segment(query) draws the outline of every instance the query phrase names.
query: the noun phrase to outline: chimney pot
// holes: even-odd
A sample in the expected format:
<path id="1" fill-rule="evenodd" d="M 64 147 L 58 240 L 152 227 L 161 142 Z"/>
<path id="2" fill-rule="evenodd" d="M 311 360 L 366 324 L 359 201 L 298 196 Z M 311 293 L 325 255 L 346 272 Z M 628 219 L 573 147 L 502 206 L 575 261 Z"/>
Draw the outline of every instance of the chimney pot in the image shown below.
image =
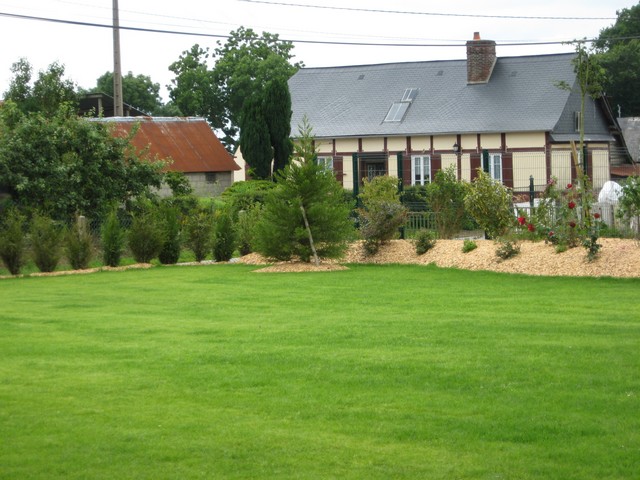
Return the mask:
<path id="1" fill-rule="evenodd" d="M 481 39 L 480 34 L 479 32 L 474 32 L 474 35 L 473 40 L 476 41 Z"/>

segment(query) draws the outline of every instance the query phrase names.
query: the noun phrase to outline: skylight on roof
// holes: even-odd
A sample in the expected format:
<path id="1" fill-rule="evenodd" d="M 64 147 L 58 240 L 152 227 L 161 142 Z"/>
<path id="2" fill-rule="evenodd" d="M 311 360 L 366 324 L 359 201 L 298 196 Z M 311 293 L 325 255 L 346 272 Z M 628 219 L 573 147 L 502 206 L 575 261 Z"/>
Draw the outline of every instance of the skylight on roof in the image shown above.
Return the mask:
<path id="1" fill-rule="evenodd" d="M 384 122 L 401 122 L 410 104 L 410 103 L 405 101 L 403 102 L 394 102 L 389 110 Z"/>
<path id="2" fill-rule="evenodd" d="M 418 93 L 418 89 L 416 88 L 407 88 L 405 91 L 401 101 L 404 102 L 412 102 L 416 97 Z"/>

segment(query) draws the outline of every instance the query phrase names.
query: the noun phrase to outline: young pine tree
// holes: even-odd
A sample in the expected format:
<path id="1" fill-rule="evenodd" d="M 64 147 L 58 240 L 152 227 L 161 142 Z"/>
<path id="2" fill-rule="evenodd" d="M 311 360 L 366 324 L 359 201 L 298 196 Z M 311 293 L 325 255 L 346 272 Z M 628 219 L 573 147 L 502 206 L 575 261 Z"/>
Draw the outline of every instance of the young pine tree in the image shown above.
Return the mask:
<path id="1" fill-rule="evenodd" d="M 353 224 L 349 217 L 351 207 L 345 200 L 342 187 L 336 180 L 333 173 L 316 164 L 311 129 L 306 119 L 299 130 L 300 134 L 295 147 L 296 158 L 276 175 L 277 187 L 267 196 L 261 218 L 255 228 L 255 250 L 268 258 L 283 260 L 297 258 L 308 263 L 312 258 L 338 258 L 343 255 L 353 235 Z"/>

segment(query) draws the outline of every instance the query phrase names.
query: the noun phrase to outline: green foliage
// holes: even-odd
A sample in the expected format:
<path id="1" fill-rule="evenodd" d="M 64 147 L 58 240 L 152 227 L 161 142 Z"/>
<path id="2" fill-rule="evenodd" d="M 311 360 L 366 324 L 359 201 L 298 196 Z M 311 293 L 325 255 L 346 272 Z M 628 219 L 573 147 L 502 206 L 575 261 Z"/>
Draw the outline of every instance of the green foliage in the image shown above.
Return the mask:
<path id="1" fill-rule="evenodd" d="M 546 234 L 545 240 L 556 246 L 563 246 L 562 251 L 578 246 L 586 230 L 586 226 L 582 222 L 578 210 L 580 195 L 578 187 L 574 184 L 567 184 L 566 187 L 558 186 L 556 178 L 552 178 L 548 183 L 542 196 L 539 207 L 532 221 L 541 234 Z"/>
<path id="2" fill-rule="evenodd" d="M 353 234 L 353 226 L 349 216 L 352 207 L 345 202 L 342 188 L 331 172 L 316 164 L 311 127 L 305 121 L 300 128 L 300 138 L 295 147 L 298 160 L 289 164 L 280 172 L 276 174 L 277 185 L 268 195 L 258 223 L 255 228 L 256 235 L 254 245 L 256 251 L 269 258 L 280 260 L 288 260 L 294 257 L 306 262 L 310 261 L 313 255 L 311 240 L 303 218 L 306 215 L 318 258 L 338 258 L 343 255 Z"/>
<path id="3" fill-rule="evenodd" d="M 474 240 L 466 239 L 463 242 L 463 244 L 462 249 L 463 253 L 468 253 L 476 249 L 478 245 L 477 244 Z"/>
<path id="4" fill-rule="evenodd" d="M 197 43 L 188 51 L 183 51 L 178 60 L 169 66 L 169 70 L 173 72 L 175 76 L 171 81 L 171 85 L 168 85 L 169 95 L 173 104 L 180 110 L 183 115 L 201 116 L 206 118 L 213 128 L 220 129 L 224 126 L 225 120 L 219 114 L 222 110 L 222 100 L 217 94 L 218 90 L 214 78 L 214 72 L 209 69 L 207 64 L 209 57 L 208 49 L 203 49 Z M 229 146 L 227 141 L 223 141 L 229 151 L 234 151 Z"/>
<path id="5" fill-rule="evenodd" d="M 160 83 L 154 83 L 149 76 L 139 74 L 135 76 L 130 70 L 127 74 L 122 76 L 122 90 L 124 103 L 132 106 L 150 115 L 156 115 L 162 109 L 162 102 L 160 96 Z M 113 72 L 105 72 L 102 76 L 98 78 L 96 87 L 91 92 L 104 93 L 113 96 Z"/>
<path id="6" fill-rule="evenodd" d="M 255 95 L 246 100 L 243 107 L 242 115 L 240 119 L 240 137 L 239 144 L 244 159 L 250 167 L 250 174 L 254 177 L 260 179 L 266 179 L 271 178 L 271 167 L 273 156 L 268 127 L 263 109 L 263 103 L 261 98 Z"/>
<path id="7" fill-rule="evenodd" d="M 426 186 L 422 185 L 405 186 L 400 196 L 402 204 L 406 206 L 412 212 L 417 212 L 430 211 L 430 207 L 428 203 Z"/>
<path id="8" fill-rule="evenodd" d="M 359 196 L 362 207 L 357 210 L 360 222 L 360 234 L 364 241 L 365 250 L 370 254 L 375 254 L 383 244 L 398 236 L 399 230 L 406 222 L 408 210 L 399 200 L 398 187 L 398 178 L 386 176 L 378 176 L 369 181 L 365 177 L 362 192 Z"/>
<path id="9" fill-rule="evenodd" d="M 262 204 L 257 203 L 247 209 L 239 211 L 237 215 L 237 220 L 235 224 L 235 228 L 239 251 L 241 255 L 247 255 L 253 251 L 253 245 L 255 234 L 255 228 L 262 214 Z"/>
<path id="10" fill-rule="evenodd" d="M 640 215 L 640 176 L 630 176 L 622 185 L 622 194 L 619 200 L 616 215 L 630 225 L 635 225 L 634 233 L 637 238 L 640 234 L 640 223 L 638 218 Z"/>
<path id="11" fill-rule="evenodd" d="M 86 217 L 78 216 L 70 229 L 66 232 L 65 239 L 65 248 L 66 256 L 73 269 L 78 270 L 87 268 L 93 254 L 93 240 L 87 224 Z"/>
<path id="12" fill-rule="evenodd" d="M 207 209 L 197 209 L 188 216 L 185 221 L 184 230 L 186 234 L 186 239 L 185 243 L 187 247 L 193 251 L 196 261 L 200 262 L 204 260 L 211 249 L 211 245 L 213 228 L 213 219 L 211 210 Z"/>
<path id="13" fill-rule="evenodd" d="M 511 191 L 501 183 L 494 180 L 485 172 L 478 168 L 477 175 L 468 188 L 464 201 L 465 208 L 490 238 L 497 238 L 505 234 L 513 225 L 514 221 L 511 207 L 512 199 Z"/>
<path id="14" fill-rule="evenodd" d="M 17 208 L 10 208 L 5 213 L 0 224 L 0 256 L 5 266 L 12 275 L 18 275 L 24 263 L 25 245 L 25 236 L 23 228 L 25 220 L 25 217 L 21 214 Z"/>
<path id="15" fill-rule="evenodd" d="M 213 231 L 213 258 L 217 261 L 229 261 L 232 257 L 236 247 L 236 234 L 231 213 L 227 208 L 222 208 L 216 211 L 215 218 L 215 223 Z"/>
<path id="16" fill-rule="evenodd" d="M 426 186 L 426 197 L 431 209 L 435 214 L 436 227 L 440 238 L 446 239 L 451 238 L 455 235 L 463 228 L 465 220 L 465 210 L 464 201 L 467 191 L 467 184 L 457 180 L 456 167 L 453 165 L 447 169 L 437 171 L 432 182 Z"/>
<path id="17" fill-rule="evenodd" d="M 40 271 L 45 272 L 53 272 L 61 259 L 61 243 L 63 232 L 61 228 L 50 218 L 40 214 L 35 214 L 31 220 L 30 236 L 32 253 L 34 262 Z"/>
<path id="18" fill-rule="evenodd" d="M 224 135 L 221 141 L 230 152 L 235 151 L 238 143 L 238 131 L 245 101 L 255 95 L 264 99 L 264 93 L 268 82 L 281 79 L 286 82 L 302 65 L 302 63 L 291 64 L 293 44 L 287 41 L 283 41 L 276 35 L 265 32 L 260 36 L 251 29 L 241 27 L 231 33 L 223 46 L 220 41 L 213 53 L 196 45 L 184 53 L 169 68 L 177 75 L 169 88 L 169 95 L 185 115 L 204 115 L 214 128 L 222 131 Z M 207 68 L 209 60 L 215 66 L 211 69 Z"/>
<path id="19" fill-rule="evenodd" d="M 53 116 L 63 104 L 68 104 L 75 109 L 78 105 L 77 87 L 73 81 L 63 79 L 65 72 L 65 66 L 56 62 L 52 63 L 46 71 L 40 71 L 37 79 L 31 85 L 32 75 L 32 66 L 25 58 L 21 58 L 18 62 L 14 63 L 11 68 L 13 75 L 8 91 L 4 94 L 4 100 L 14 102 L 23 113 L 39 112 L 47 116 Z"/>
<path id="20" fill-rule="evenodd" d="M 602 246 L 602 245 L 598 243 L 599 235 L 597 228 L 592 228 L 589 233 L 583 241 L 583 245 L 587 252 L 587 260 L 591 262 L 596 259 Z"/>
<path id="21" fill-rule="evenodd" d="M 158 254 L 159 261 L 163 264 L 174 264 L 178 262 L 180 256 L 182 243 L 181 236 L 181 228 L 180 213 L 177 207 L 165 202 L 160 205 L 158 212 L 158 218 L 160 222 L 162 230 L 162 246 Z"/>
<path id="22" fill-rule="evenodd" d="M 496 250 L 496 256 L 501 259 L 504 260 L 514 257 L 520 253 L 520 245 L 516 242 L 512 240 L 504 239 L 498 242 L 498 246 Z"/>
<path id="23" fill-rule="evenodd" d="M 433 248 L 436 244 L 437 239 L 436 233 L 430 230 L 422 229 L 417 234 L 415 241 L 414 241 L 417 255 L 422 255 Z"/>
<path id="24" fill-rule="evenodd" d="M 603 85 L 608 97 L 612 97 L 611 105 L 620 105 L 623 117 L 631 117 L 640 116 L 640 93 L 637 87 L 640 81 L 640 4 L 627 8 L 617 11 L 618 17 L 614 25 L 601 30 L 599 37 L 595 44 L 600 62 L 607 72 L 606 78 Z"/>
<path id="25" fill-rule="evenodd" d="M 164 241 L 164 234 L 163 229 L 158 219 L 158 215 L 154 208 L 150 205 L 143 205 L 138 212 L 133 215 L 132 222 L 128 234 L 128 245 L 136 262 L 143 263 L 149 263 L 152 259 L 156 258 L 162 249 Z"/>
<path id="26" fill-rule="evenodd" d="M 291 106 L 291 98 L 288 86 L 287 79 L 283 77 L 277 77 L 267 82 L 263 99 L 264 118 L 265 118 L 270 136 L 270 143 L 273 149 L 273 172 L 281 171 L 288 163 L 293 150 L 293 145 L 290 138 L 291 130 L 290 126 L 292 113 Z"/>
<path id="27" fill-rule="evenodd" d="M 72 108 L 62 107 L 51 116 L 38 113 L 23 115 L 8 102 L 0 110 L 0 184 L 8 189 L 14 202 L 21 208 L 37 209 L 54 219 L 67 222 L 80 212 L 90 218 L 101 219 L 112 202 L 122 203 L 149 191 L 150 187 L 160 187 L 162 163 L 141 159 L 131 147 L 129 138 L 113 137 L 109 131 L 110 125 L 80 118 Z"/>
<path id="28" fill-rule="evenodd" d="M 107 215 L 101 229 L 101 235 L 103 255 L 103 262 L 106 266 L 113 267 L 119 266 L 124 248 L 126 239 L 126 232 L 122 227 L 118 216 L 117 209 L 113 208 Z"/>
<path id="29" fill-rule="evenodd" d="M 370 205 L 381 202 L 399 203 L 400 196 L 398 190 L 399 180 L 395 177 L 383 175 L 374 177 L 370 180 L 366 178 L 363 179 L 363 187 L 359 196 L 360 199 L 363 205 Z"/>
<path id="30" fill-rule="evenodd" d="M 189 196 L 193 194 L 193 189 L 187 177 L 183 172 L 173 171 L 169 171 L 164 174 L 164 182 L 168 185 L 172 192 L 172 195 L 176 197 L 182 197 Z"/>
<path id="31" fill-rule="evenodd" d="M 280 40 L 278 35 L 265 32 L 260 36 L 251 29 L 241 27 L 231 33 L 224 45 L 219 42 L 213 57 L 215 59 L 214 76 L 215 84 L 219 86 L 218 95 L 222 98 L 224 125 L 223 130 L 228 137 L 234 137 L 237 129 L 245 100 L 256 94 L 262 98 L 269 82 L 275 80 L 286 81 L 301 67 L 303 63 L 289 64 L 293 56 L 292 51 L 294 47 L 291 42 Z"/>
<path id="32" fill-rule="evenodd" d="M 256 204 L 263 204 L 268 193 L 271 190 L 276 186 L 274 182 L 270 180 L 251 180 L 235 182 L 223 192 L 221 196 L 222 200 L 230 206 L 235 213 L 252 208 Z"/>

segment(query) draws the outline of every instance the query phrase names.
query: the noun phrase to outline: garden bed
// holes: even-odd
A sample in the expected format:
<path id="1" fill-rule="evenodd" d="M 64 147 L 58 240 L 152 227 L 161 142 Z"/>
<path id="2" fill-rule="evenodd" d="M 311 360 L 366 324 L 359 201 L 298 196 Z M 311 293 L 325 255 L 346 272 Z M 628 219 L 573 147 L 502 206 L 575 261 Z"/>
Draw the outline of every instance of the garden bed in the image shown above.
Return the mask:
<path id="1" fill-rule="evenodd" d="M 478 248 L 467 253 L 462 252 L 463 240 L 438 240 L 434 248 L 422 255 L 417 255 L 412 240 L 394 240 L 383 246 L 376 255 L 366 255 L 361 242 L 353 243 L 344 258 L 338 262 L 323 262 L 319 268 L 314 265 L 297 262 L 279 262 L 259 271 L 309 271 L 334 269 L 349 263 L 365 263 L 434 264 L 440 267 L 450 267 L 471 270 L 482 270 L 543 276 L 640 277 L 640 247 L 637 241 L 625 239 L 603 238 L 598 240 L 602 247 L 598 255 L 592 262 L 587 260 L 586 249 L 578 247 L 557 254 L 553 246 L 542 242 L 520 242 L 521 253 L 505 261 L 496 256 L 497 243 L 489 240 L 476 240 Z M 257 254 L 251 254 L 238 259 L 241 263 L 258 265 L 271 263 Z"/>

